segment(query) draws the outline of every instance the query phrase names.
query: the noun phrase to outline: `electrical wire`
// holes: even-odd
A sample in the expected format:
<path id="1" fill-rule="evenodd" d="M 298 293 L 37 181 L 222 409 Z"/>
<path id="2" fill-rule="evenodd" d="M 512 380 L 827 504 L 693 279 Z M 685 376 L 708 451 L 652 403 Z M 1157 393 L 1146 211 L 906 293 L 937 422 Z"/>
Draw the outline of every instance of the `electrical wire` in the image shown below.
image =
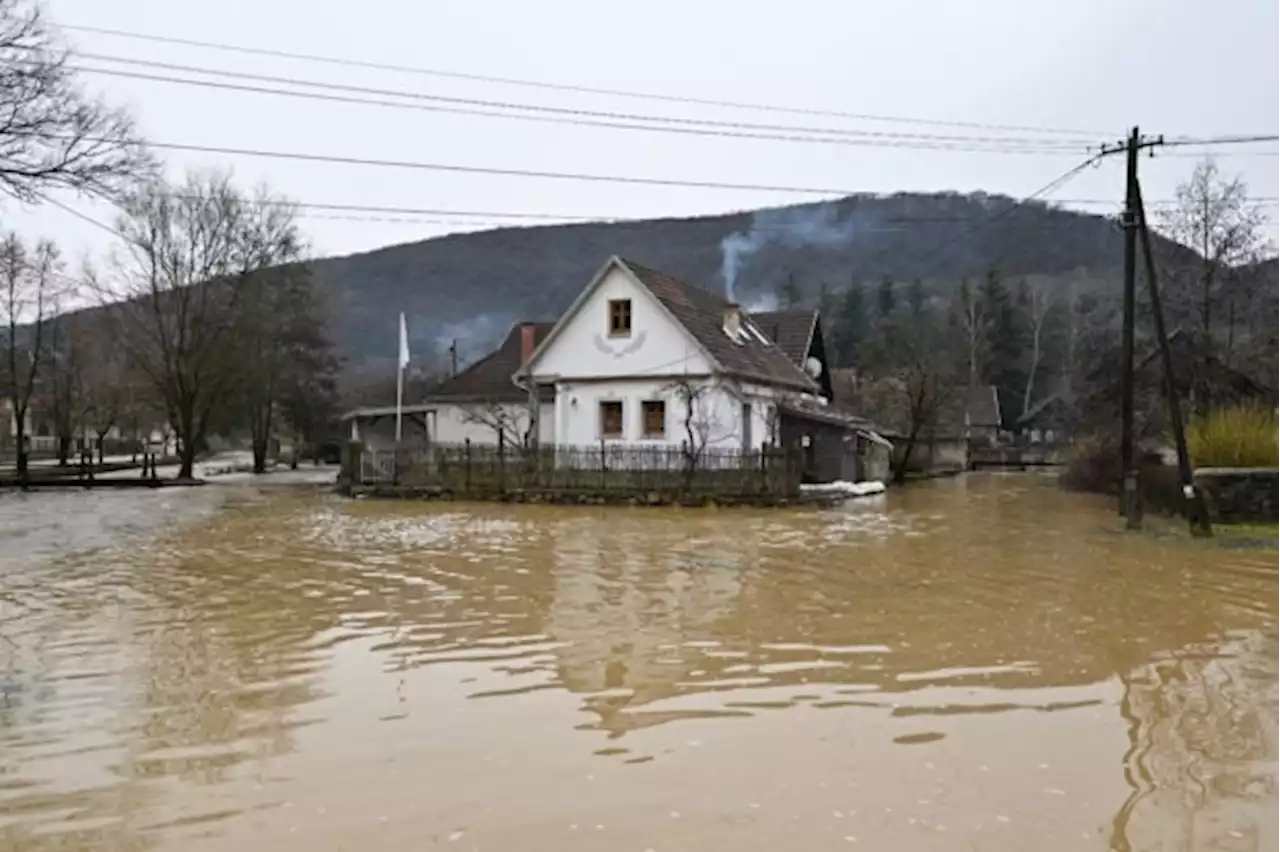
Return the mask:
<path id="1" fill-rule="evenodd" d="M 715 128 L 672 126 L 652 126 L 594 119 L 492 112 L 469 108 L 373 99 L 320 92 L 293 91 L 284 89 L 211 80 L 201 80 L 138 72 L 73 65 L 69 64 L 67 68 L 79 72 L 248 93 L 292 97 L 301 99 L 409 110 L 435 112 L 556 124 L 599 127 L 611 129 L 668 133 L 683 135 L 768 141 L 865 147 L 1009 154 L 1077 155 L 1086 145 L 1073 148 L 1043 148 L 1002 145 L 926 142 L 907 139 L 853 138 L 770 133 L 751 133 Z"/>
<path id="2" fill-rule="evenodd" d="M 562 172 L 405 161 L 279 151 L 146 140 L 148 146 L 161 149 L 199 153 L 254 157 L 295 161 L 471 174 L 487 174 L 501 176 L 596 182 L 609 182 L 636 185 L 665 186 L 818 195 L 852 195 L 856 192 L 846 189 L 686 180 L 620 175 L 597 175 L 585 173 Z M 32 133 L 31 137 L 58 140 L 68 139 L 65 135 Z M 99 137 L 79 136 L 80 141 L 108 141 Z"/>
<path id="3" fill-rule="evenodd" d="M 611 121 L 645 122 L 746 131 L 797 133 L 842 137 L 899 139 L 970 144 L 1018 145 L 1079 148 L 1091 146 L 1091 138 L 1044 139 L 1022 136 L 994 136 L 948 135 L 864 130 L 845 128 L 784 125 L 594 110 L 440 95 L 397 89 L 378 88 L 291 77 L 285 77 L 84 52 L 76 52 L 76 56 L 86 59 L 139 66 L 148 68 L 353 93 L 497 109 L 549 113 L 560 116 L 607 119 Z M 469 110 L 441 110 L 473 115 L 526 119 L 531 116 L 498 114 Z M 201 85 L 205 81 L 142 75 L 142 79 Z M 132 73 L 76 65 L 75 70 L 97 73 L 126 75 Z M 297 92 L 255 88 L 250 90 L 283 95 L 303 95 Z M 403 106 L 372 100 L 353 100 L 358 103 Z M 597 126 L 618 126 L 613 123 L 602 123 Z"/>
<path id="4" fill-rule="evenodd" d="M 542 81 L 418 67 L 231 44 L 135 32 L 112 28 L 72 24 L 62 25 L 62 29 L 158 43 L 217 50 L 247 55 L 272 57 L 342 66 L 550 90 L 642 99 L 685 104 L 814 116 L 823 116 L 857 120 L 1035 133 L 1083 135 L 1087 136 L 1110 135 L 1105 131 L 1086 130 L 928 118 L 881 115 L 646 92 Z"/>

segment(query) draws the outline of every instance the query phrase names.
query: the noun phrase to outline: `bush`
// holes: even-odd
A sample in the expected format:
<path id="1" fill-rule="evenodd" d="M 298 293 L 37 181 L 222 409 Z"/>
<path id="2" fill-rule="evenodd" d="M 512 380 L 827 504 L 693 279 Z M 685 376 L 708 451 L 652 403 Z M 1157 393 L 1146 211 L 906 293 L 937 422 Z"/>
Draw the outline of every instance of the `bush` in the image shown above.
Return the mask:
<path id="1" fill-rule="evenodd" d="M 1118 442 L 1097 437 L 1084 437 L 1073 442 L 1066 467 L 1059 479 L 1060 485 L 1069 490 L 1102 493 L 1117 493 L 1120 480 L 1119 447 Z"/>
<path id="2" fill-rule="evenodd" d="M 1277 412 L 1273 409 L 1258 407 L 1236 407 L 1214 411 L 1206 417 L 1192 419 L 1187 428 L 1187 443 L 1193 465 L 1197 467 L 1280 467 L 1280 453 Z"/>

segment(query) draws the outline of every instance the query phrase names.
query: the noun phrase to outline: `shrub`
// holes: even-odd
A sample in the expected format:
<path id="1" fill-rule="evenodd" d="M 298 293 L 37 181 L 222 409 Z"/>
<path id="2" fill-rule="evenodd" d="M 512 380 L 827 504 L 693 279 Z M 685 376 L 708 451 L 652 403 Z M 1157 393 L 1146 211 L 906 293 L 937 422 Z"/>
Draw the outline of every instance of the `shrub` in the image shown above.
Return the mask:
<path id="1" fill-rule="evenodd" d="M 1188 448 L 1193 464 L 1198 467 L 1280 467 L 1280 448 L 1278 444 L 1278 420 L 1276 410 L 1262 407 L 1237 407 L 1217 410 L 1202 418 L 1193 418 L 1187 427 Z"/>

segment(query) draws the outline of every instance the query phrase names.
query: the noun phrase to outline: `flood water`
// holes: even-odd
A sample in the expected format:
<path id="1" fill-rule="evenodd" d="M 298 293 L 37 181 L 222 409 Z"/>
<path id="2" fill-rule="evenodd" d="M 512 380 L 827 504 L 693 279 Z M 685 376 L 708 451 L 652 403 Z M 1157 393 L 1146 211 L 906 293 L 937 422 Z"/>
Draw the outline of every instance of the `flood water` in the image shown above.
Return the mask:
<path id="1" fill-rule="evenodd" d="M 0 849 L 7 850 L 706 850 L 1271 850 L 1277 847 L 1277 556 L 1121 532 L 1110 502 L 1061 493 L 1045 477 L 991 475 L 916 486 L 835 512 L 687 511 L 356 503 L 311 490 L 193 495 L 196 509 L 139 505 L 137 493 L 34 497 L 0 506 L 0 526 L 22 517 L 36 532 L 0 538 Z M 181 522 L 108 524 L 103 517 L 146 518 L 166 507 Z"/>

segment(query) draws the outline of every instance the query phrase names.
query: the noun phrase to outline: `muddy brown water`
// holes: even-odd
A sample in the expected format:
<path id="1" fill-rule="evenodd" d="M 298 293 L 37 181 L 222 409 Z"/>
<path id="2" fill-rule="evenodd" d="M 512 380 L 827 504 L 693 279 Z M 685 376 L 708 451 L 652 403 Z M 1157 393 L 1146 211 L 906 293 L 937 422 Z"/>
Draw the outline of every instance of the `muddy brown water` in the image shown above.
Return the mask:
<path id="1" fill-rule="evenodd" d="M 140 506 L 133 493 L 0 505 L 0 632 L 0 849 L 9 850 L 818 850 L 1269 850 L 1277 848 L 1277 556 L 1122 533 L 1109 503 L 1059 492 L 1044 477 L 984 475 L 914 487 L 838 511 L 769 513 L 354 503 L 312 491 L 264 493 L 245 488 L 219 502 L 204 493 L 185 515 L 171 502 Z M 166 508 L 185 519 L 180 527 L 143 522 Z"/>

